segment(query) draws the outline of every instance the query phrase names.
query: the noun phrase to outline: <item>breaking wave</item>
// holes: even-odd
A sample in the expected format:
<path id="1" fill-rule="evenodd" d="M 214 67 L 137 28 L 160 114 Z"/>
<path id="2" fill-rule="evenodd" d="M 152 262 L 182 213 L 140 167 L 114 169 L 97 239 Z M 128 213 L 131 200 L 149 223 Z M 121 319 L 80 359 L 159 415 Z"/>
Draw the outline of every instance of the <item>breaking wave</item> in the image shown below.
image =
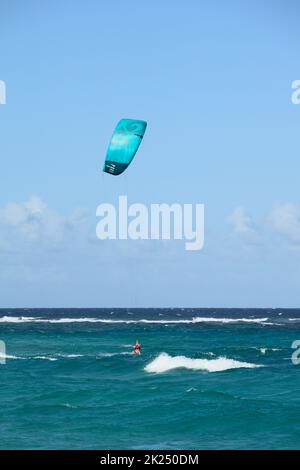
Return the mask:
<path id="1" fill-rule="evenodd" d="M 179 368 L 183 368 L 193 370 L 199 370 L 211 372 L 219 372 L 231 369 L 244 368 L 253 368 L 264 367 L 260 365 L 235 360 L 224 357 L 220 357 L 216 359 L 195 359 L 182 356 L 171 356 L 166 353 L 162 353 L 144 368 L 145 371 L 151 373 L 162 373 Z"/>
<path id="2" fill-rule="evenodd" d="M 37 359 L 44 360 L 53 361 L 57 361 L 58 359 L 54 357 L 48 356 L 35 356 L 28 358 L 31 359 Z"/>
<path id="3" fill-rule="evenodd" d="M 265 323 L 268 321 L 268 317 L 262 318 L 229 318 L 207 317 L 194 317 L 191 319 L 183 319 L 157 320 L 151 319 L 129 320 L 118 319 L 114 320 L 110 319 L 102 319 L 89 317 L 77 318 L 67 318 L 49 319 L 38 317 L 26 317 L 22 316 L 18 317 L 10 316 L 0 317 L 0 323 L 48 323 L 52 324 L 75 323 L 92 323 L 115 324 L 186 324 L 209 323 L 219 323 L 223 324 L 236 323 L 261 324 L 270 325 L 273 323 Z"/>
<path id="4" fill-rule="evenodd" d="M 1 360 L 12 359 L 25 359 L 25 358 L 13 355 L 9 355 L 4 353 L 0 353 L 0 362 Z"/>

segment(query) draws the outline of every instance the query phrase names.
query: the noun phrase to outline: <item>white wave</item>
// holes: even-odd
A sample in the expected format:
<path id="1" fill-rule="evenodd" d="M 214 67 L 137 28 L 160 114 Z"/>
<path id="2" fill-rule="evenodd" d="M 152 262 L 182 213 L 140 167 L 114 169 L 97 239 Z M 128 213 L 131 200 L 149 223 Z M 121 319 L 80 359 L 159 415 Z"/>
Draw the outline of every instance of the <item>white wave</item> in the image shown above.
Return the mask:
<path id="1" fill-rule="evenodd" d="M 267 351 L 271 351 L 274 352 L 282 350 L 279 348 L 259 348 L 259 349 L 262 354 L 266 354 Z"/>
<path id="2" fill-rule="evenodd" d="M 52 361 L 56 361 L 57 359 L 58 358 L 43 356 L 34 356 L 22 357 L 13 355 L 9 355 L 1 353 L 0 354 L 0 359 L 18 359 L 25 360 L 36 359 L 40 359 Z"/>
<path id="3" fill-rule="evenodd" d="M 19 317 L 7 316 L 2 316 L 4 317 L 0 317 L 0 322 L 3 323 L 19 323 L 30 322 L 35 321 L 35 317 L 22 317 L 24 316 Z"/>
<path id="4" fill-rule="evenodd" d="M 54 357 L 46 356 L 34 356 L 30 358 L 33 359 L 37 359 L 44 360 L 53 361 L 57 361 L 58 359 Z"/>
<path id="5" fill-rule="evenodd" d="M 11 355 L 5 354 L 0 352 L 0 360 L 3 359 L 26 359 L 26 358 L 13 355 Z"/>
<path id="6" fill-rule="evenodd" d="M 207 317 L 195 317 L 191 319 L 169 320 L 139 319 L 141 320 L 122 320 L 102 319 L 89 317 L 77 318 L 70 318 L 48 319 L 36 317 L 26 317 L 22 316 L 20 317 L 4 316 L 0 318 L 0 323 L 48 323 L 52 324 L 69 323 L 92 323 L 115 324 L 186 324 L 209 323 L 220 323 L 224 324 L 231 323 L 259 323 L 267 325 L 267 324 L 272 325 L 272 323 L 266 323 L 268 319 L 267 317 L 263 318 L 229 318 Z"/>
<path id="7" fill-rule="evenodd" d="M 83 357 L 83 355 L 81 354 L 59 354 L 61 353 L 55 355 L 61 357 L 66 358 L 72 358 Z"/>
<path id="8" fill-rule="evenodd" d="M 74 323 L 93 322 L 91 323 L 102 321 L 102 320 L 94 318 L 66 318 L 52 319 L 48 319 L 37 317 L 28 317 L 20 316 L 22 317 L 2 316 L 4 317 L 0 317 L 0 323 Z M 110 322 L 110 319 L 105 321 Z"/>
<path id="9" fill-rule="evenodd" d="M 100 321 L 96 318 L 92 318 L 88 317 L 86 318 L 68 318 L 50 319 L 46 319 L 38 318 L 34 320 L 34 322 L 41 323 L 51 323 L 55 324 L 64 323 L 96 323 Z M 108 323 L 112 322 L 114 321 L 107 320 Z"/>
<path id="10" fill-rule="evenodd" d="M 133 352 L 124 351 L 124 352 L 107 353 L 101 353 L 97 354 L 96 358 L 100 358 L 111 357 L 122 355 L 131 355 L 135 353 Z"/>
<path id="11" fill-rule="evenodd" d="M 220 357 L 216 359 L 195 359 L 182 356 L 178 356 L 172 357 L 166 353 L 162 353 L 145 367 L 144 370 L 151 373 L 160 373 L 179 368 L 183 368 L 193 370 L 201 370 L 211 372 L 217 372 L 239 368 L 251 368 L 264 367 L 260 365 L 229 359 L 225 357 Z"/>
<path id="12" fill-rule="evenodd" d="M 84 355 L 80 354 L 56 354 L 57 357 L 38 355 L 36 356 L 29 356 L 23 357 L 1 353 L 0 354 L 0 360 L 3 359 L 14 359 L 29 360 L 33 360 L 37 359 L 40 360 L 57 361 L 58 357 L 71 358 L 81 357 Z"/>

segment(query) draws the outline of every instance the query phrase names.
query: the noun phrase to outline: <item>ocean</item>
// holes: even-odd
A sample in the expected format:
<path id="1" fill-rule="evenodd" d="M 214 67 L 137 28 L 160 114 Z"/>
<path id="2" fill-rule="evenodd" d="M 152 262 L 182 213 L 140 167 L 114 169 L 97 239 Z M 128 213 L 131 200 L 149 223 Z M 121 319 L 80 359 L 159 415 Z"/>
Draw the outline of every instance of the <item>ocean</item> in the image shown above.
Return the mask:
<path id="1" fill-rule="evenodd" d="M 300 309 L 113 309 L 0 309 L 0 340 L 5 342 L 6 350 L 1 353 L 0 358 L 5 364 L 0 365 L 1 388 L 0 449 L 300 449 L 300 366 L 292 363 L 293 342 L 300 339 Z M 137 338 L 142 345 L 142 355 L 132 355 L 132 346 Z"/>

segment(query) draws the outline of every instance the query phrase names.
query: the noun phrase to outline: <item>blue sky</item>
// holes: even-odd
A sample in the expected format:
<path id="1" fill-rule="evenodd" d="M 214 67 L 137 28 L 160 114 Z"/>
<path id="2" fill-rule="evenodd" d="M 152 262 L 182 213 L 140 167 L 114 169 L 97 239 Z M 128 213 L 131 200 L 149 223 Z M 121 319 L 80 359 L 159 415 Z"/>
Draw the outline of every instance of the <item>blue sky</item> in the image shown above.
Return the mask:
<path id="1" fill-rule="evenodd" d="M 295 1 L 170 1 L 37 1 L 0 0 L 0 79 L 5 81 L 7 90 L 6 105 L 0 105 L 0 145 L 1 167 L 0 203 L 0 307 L 70 306 L 81 307 L 122 306 L 288 307 L 299 306 L 300 260 L 299 129 L 300 107 L 291 103 L 291 83 L 299 78 L 299 4 Z M 205 248 L 199 253 L 185 252 L 181 242 L 101 242 L 96 237 L 96 207 L 102 202 L 116 200 L 117 195 L 127 193 L 130 202 L 155 203 L 205 203 Z M 108 142 L 115 124 L 122 117 L 145 119 L 148 123 L 147 132 L 137 157 L 126 173 L 117 179 L 100 173 Z"/>

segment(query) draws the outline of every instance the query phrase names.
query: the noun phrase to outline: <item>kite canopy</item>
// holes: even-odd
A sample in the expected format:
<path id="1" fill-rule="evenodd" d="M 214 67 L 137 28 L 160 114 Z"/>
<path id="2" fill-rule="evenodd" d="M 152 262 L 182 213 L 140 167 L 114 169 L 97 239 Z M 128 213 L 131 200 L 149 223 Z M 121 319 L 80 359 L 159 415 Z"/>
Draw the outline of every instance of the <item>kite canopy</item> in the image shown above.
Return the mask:
<path id="1" fill-rule="evenodd" d="M 145 132 L 147 125 L 146 121 L 129 119 L 121 119 L 117 125 L 112 136 L 107 152 L 103 170 L 105 172 L 114 175 L 118 175 L 124 172 L 133 159 L 138 149 Z"/>

